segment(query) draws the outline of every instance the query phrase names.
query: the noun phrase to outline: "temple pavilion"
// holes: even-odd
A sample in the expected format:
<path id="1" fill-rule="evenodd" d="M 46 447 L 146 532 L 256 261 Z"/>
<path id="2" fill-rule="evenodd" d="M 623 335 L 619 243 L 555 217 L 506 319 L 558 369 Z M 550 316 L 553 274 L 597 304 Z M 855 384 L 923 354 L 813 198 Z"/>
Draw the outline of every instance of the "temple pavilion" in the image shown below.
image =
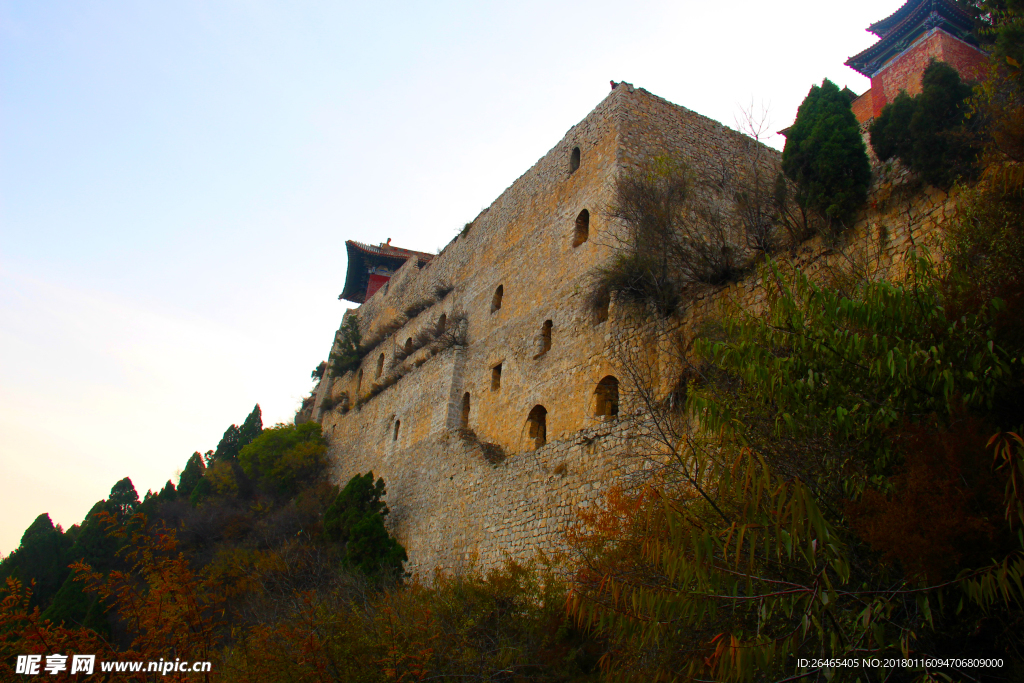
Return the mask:
<path id="1" fill-rule="evenodd" d="M 870 25 L 867 30 L 879 38 L 877 43 L 847 60 L 846 64 L 871 80 L 871 88 L 852 103 L 853 110 L 859 122 L 863 123 L 879 115 L 885 104 L 892 101 L 900 91 L 905 90 L 912 95 L 920 93 L 922 74 L 932 59 L 946 62 L 955 68 L 964 80 L 978 80 L 982 75 L 987 56 L 976 44 L 973 37 L 974 19 L 952 0 L 909 0 L 891 15 Z"/>
<path id="2" fill-rule="evenodd" d="M 338 298 L 362 304 L 381 288 L 385 286 L 397 270 L 410 259 L 415 258 L 420 268 L 434 258 L 432 254 L 393 247 L 388 239 L 386 243 L 382 243 L 376 246 L 364 244 L 353 240 L 346 240 L 347 258 L 348 264 L 344 289 Z"/>

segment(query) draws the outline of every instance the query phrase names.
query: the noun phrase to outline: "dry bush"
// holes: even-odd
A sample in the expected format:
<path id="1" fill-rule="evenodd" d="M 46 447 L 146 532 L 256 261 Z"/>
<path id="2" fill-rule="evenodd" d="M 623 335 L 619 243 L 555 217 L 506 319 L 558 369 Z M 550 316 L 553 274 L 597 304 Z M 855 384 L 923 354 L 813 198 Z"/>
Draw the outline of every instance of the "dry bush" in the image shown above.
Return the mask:
<path id="1" fill-rule="evenodd" d="M 434 290 L 434 294 L 437 301 L 443 300 L 448 294 L 454 291 L 455 287 L 450 282 L 442 280 L 435 285 Z"/>
<path id="2" fill-rule="evenodd" d="M 686 165 L 660 158 L 639 169 L 621 175 L 616 182 L 616 199 L 608 214 L 621 221 L 624 229 L 615 236 L 617 252 L 610 262 L 596 270 L 595 289 L 604 289 L 617 294 L 626 302 L 649 305 L 661 315 L 671 315 L 682 301 L 681 293 L 691 285 L 718 285 L 735 279 L 742 271 L 743 263 L 728 208 L 723 205 L 719 192 L 708 179 L 699 180 Z"/>
<path id="3" fill-rule="evenodd" d="M 453 346 L 462 346 L 466 344 L 467 338 L 468 319 L 464 311 L 459 310 L 455 310 L 448 314 L 445 331 L 436 336 L 431 346 L 432 351 L 435 355 L 440 352 Z"/>
<path id="4" fill-rule="evenodd" d="M 429 327 L 420 331 L 413 336 L 413 342 L 416 349 L 422 348 L 431 342 L 436 336 L 436 329 L 433 327 Z"/>
<path id="5" fill-rule="evenodd" d="M 363 356 L 367 355 L 382 342 L 403 327 L 410 320 L 404 315 L 400 315 L 390 321 L 381 325 L 367 336 L 360 345 Z"/>
<path id="6" fill-rule="evenodd" d="M 411 320 L 425 310 L 429 308 L 439 300 L 435 297 L 425 297 L 417 300 L 405 308 L 403 315 L 409 320 Z"/>

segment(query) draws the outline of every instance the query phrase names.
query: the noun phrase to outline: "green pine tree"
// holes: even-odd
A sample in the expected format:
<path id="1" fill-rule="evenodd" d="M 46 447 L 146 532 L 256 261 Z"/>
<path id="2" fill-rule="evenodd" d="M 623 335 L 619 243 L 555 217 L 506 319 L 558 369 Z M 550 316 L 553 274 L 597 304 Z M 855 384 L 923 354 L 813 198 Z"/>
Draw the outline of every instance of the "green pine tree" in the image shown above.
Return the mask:
<path id="1" fill-rule="evenodd" d="M 261 434 L 263 429 L 261 410 L 259 404 L 256 404 L 254 408 L 243 423 L 239 430 L 238 434 L 239 452 Z"/>
<path id="2" fill-rule="evenodd" d="M 38 516 L 23 534 L 19 547 L 0 563 L 0 584 L 10 577 L 18 578 L 24 583 L 35 582 L 31 605 L 45 607 L 56 593 L 68 574 L 68 552 L 71 541 L 63 532 L 59 526 L 54 526 L 48 514 L 44 513 Z"/>
<path id="3" fill-rule="evenodd" d="M 857 122 L 850 107 L 850 100 L 835 84 L 826 79 L 821 86 L 813 86 L 798 110 L 796 121 L 788 133 L 781 164 L 785 175 L 797 185 L 796 199 L 801 207 L 815 211 L 825 218 L 834 234 L 848 225 L 857 209 L 864 203 L 871 177 L 870 165 Z"/>
<path id="4" fill-rule="evenodd" d="M 106 610 L 96 595 L 87 595 L 83 590 L 81 581 L 75 581 L 75 575 L 70 573 L 58 591 L 49 607 L 42 613 L 42 617 L 58 624 L 63 623 L 67 626 L 81 626 L 92 629 L 102 634 L 109 634 L 109 626 Z"/>
<path id="5" fill-rule="evenodd" d="M 239 429 L 237 425 L 232 424 L 225 431 L 214 452 L 209 464 L 224 461 L 230 462 L 236 459 L 241 449 Z"/>
<path id="6" fill-rule="evenodd" d="M 126 477 L 115 484 L 112 488 L 107 501 L 109 510 L 116 514 L 123 520 L 132 514 L 140 503 L 138 494 L 130 478 Z"/>
<path id="7" fill-rule="evenodd" d="M 206 466 L 202 455 L 197 450 L 189 459 L 179 478 L 177 492 L 182 496 L 189 497 L 203 476 Z"/>
<path id="8" fill-rule="evenodd" d="M 330 356 L 330 376 L 336 377 L 358 367 L 364 355 L 364 351 L 361 346 L 361 337 L 358 325 L 358 316 L 349 314 L 345 319 L 341 329 L 336 335 L 336 345 Z"/>
<path id="9" fill-rule="evenodd" d="M 354 475 L 324 514 L 324 534 L 327 539 L 345 544 L 344 563 L 367 574 L 399 574 L 407 557 L 404 547 L 388 533 L 383 520 L 389 513 L 389 509 L 382 499 L 386 492 L 384 480 L 380 477 L 374 483 L 373 472 L 362 475 Z"/>

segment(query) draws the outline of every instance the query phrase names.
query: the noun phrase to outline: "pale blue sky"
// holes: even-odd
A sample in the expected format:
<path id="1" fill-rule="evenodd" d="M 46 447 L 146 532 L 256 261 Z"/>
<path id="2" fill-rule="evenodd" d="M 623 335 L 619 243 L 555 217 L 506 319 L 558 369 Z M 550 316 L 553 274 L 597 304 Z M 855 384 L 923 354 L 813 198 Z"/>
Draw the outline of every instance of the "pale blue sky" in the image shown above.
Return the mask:
<path id="1" fill-rule="evenodd" d="M 897 9 L 899 0 L 853 3 L 795 2 L 515 2 L 149 2 L 0 0 L 0 554 L 12 551 L 32 518 L 44 511 L 66 527 L 78 522 L 116 480 L 130 475 L 141 493 L 162 486 L 195 450 L 213 449 L 224 429 L 260 402 L 267 424 L 289 420 L 310 386 L 309 373 L 325 356 L 345 305 L 336 299 L 344 281 L 344 240 L 381 241 L 433 253 L 534 163 L 608 93 L 608 80 L 624 80 L 732 126 L 741 105 L 769 104 L 774 130 L 788 125 L 808 88 L 826 76 L 861 93 L 868 85 L 842 62 L 874 41 L 863 28 Z"/>

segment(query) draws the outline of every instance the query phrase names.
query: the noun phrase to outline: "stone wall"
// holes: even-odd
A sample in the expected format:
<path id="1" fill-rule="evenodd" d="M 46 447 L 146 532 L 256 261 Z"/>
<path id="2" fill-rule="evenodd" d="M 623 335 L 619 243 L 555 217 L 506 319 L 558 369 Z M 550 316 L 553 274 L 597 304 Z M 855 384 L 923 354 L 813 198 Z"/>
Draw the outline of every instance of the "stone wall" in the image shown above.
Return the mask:
<path id="1" fill-rule="evenodd" d="M 719 174 L 727 188 L 730 175 L 748 167 L 755 143 L 711 120 L 623 83 L 422 270 L 410 262 L 356 311 L 364 337 L 396 320 L 402 325 L 365 358 L 359 370 L 321 383 L 317 393 L 318 416 L 328 437 L 339 483 L 370 470 L 387 481 L 391 528 L 408 550 L 413 572 L 474 562 L 487 569 L 506 558 L 562 551 L 566 526 L 614 485 L 629 485 L 641 480 L 651 461 L 640 457 L 630 381 L 618 366 L 617 352 L 626 347 L 646 356 L 660 390 L 667 391 L 679 378 L 677 351 L 667 339 L 692 336 L 702 322 L 731 306 L 754 311 L 763 298 L 756 274 L 741 282 L 696 294 L 682 317 L 656 342 L 613 301 L 606 320 L 597 320 L 586 303 L 593 268 L 614 253 L 616 227 L 606 216 L 617 175 L 657 155 L 682 159 L 709 178 Z M 869 205 L 849 235 L 849 244 L 839 251 L 812 239 L 793 256 L 800 266 L 827 277 L 854 262 L 884 277 L 898 276 L 909 245 L 937 245 L 938 227 L 953 208 L 951 200 L 936 190 L 918 187 L 905 171 L 895 166 L 878 168 Z M 392 367 L 396 351 L 419 332 L 435 328 L 442 313 L 451 321 L 465 315 L 462 344 L 426 346 Z M 596 415 L 596 386 L 607 375 L 619 379 L 622 402 L 618 416 Z M 547 410 L 546 443 L 538 447 L 526 418 L 538 404 Z M 413 303 L 432 298 L 439 284 L 455 289 L 408 321 L 401 314 Z M 360 407 L 319 411 L 324 398 L 346 392 Z M 588 240 L 574 247 L 576 218 L 584 208 L 590 213 Z M 367 401 L 367 392 L 390 373 L 399 378 Z M 542 332 L 546 320 L 552 322 L 550 349 L 544 352 Z M 492 311 L 497 286 L 504 288 L 500 308 Z M 580 166 L 572 171 L 572 148 L 580 148 Z M 494 366 L 501 364 L 500 387 L 492 383 Z M 381 354 L 385 370 L 376 377 Z M 763 158 L 777 163 L 777 152 Z"/>
<path id="2" fill-rule="evenodd" d="M 482 438 L 514 454 L 533 447 L 526 418 L 536 405 L 547 410 L 546 434 L 550 441 L 595 425 L 602 418 L 594 415 L 595 389 L 602 379 L 616 373 L 607 356 L 607 341 L 617 321 L 613 310 L 608 320 L 597 320 L 588 304 L 592 269 L 608 260 L 616 244 L 617 227 L 607 217 L 617 174 L 660 155 L 684 161 L 702 177 L 721 178 L 744 166 L 752 149 L 759 149 L 767 163 L 776 162 L 779 155 L 714 121 L 622 83 L 596 109 L 473 221 L 470 227 L 420 270 L 412 261 L 399 268 L 386 291 L 382 288 L 356 311 L 364 339 L 397 320 L 408 305 L 429 298 L 438 285 L 452 285 L 455 291 L 404 323 L 364 359 L 360 369 L 323 385 L 318 406 L 329 390 L 334 395 L 364 396 L 375 382 L 386 380 L 397 351 L 422 331 L 435 328 L 441 315 L 466 318 L 466 342 L 459 365 L 440 370 L 426 348 L 397 365 L 394 372 L 403 378 L 349 414 L 328 413 L 320 418 L 335 441 L 366 451 L 392 447 L 378 440 L 399 421 L 399 441 L 410 446 L 442 427 L 468 426 Z M 583 210 L 589 215 L 588 239 L 580 244 L 575 240 L 577 221 Z M 469 423 L 461 425 L 462 404 L 468 394 Z M 580 168 L 571 170 L 572 149 L 580 149 Z M 493 308 L 497 288 L 502 291 L 500 308 Z M 549 322 L 549 349 L 543 332 Z M 493 379 L 500 364 L 500 384 Z"/>

